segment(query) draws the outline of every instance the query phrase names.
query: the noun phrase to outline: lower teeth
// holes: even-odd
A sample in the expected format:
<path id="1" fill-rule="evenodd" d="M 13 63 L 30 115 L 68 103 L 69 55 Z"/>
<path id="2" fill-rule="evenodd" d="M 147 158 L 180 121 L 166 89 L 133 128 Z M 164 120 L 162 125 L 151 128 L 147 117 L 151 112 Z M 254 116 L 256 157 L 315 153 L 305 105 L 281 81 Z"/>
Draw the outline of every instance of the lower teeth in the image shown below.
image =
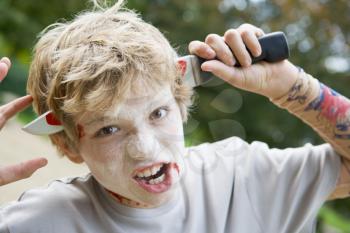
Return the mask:
<path id="1" fill-rule="evenodd" d="M 147 182 L 150 184 L 158 184 L 162 182 L 163 180 L 164 182 L 165 174 L 162 174 L 161 176 L 155 179 L 152 179 Z"/>

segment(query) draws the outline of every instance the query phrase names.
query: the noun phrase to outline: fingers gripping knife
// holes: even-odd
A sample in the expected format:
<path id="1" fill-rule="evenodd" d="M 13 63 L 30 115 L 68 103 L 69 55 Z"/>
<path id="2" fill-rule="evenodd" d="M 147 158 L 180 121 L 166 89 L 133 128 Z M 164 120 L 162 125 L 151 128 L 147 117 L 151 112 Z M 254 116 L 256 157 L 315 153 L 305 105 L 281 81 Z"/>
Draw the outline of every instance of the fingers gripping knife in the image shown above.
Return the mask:
<path id="1" fill-rule="evenodd" d="M 252 62 L 256 63 L 260 61 L 275 62 L 283 60 L 289 58 L 289 50 L 287 41 L 285 35 L 281 32 L 274 32 L 261 37 L 258 39 L 262 49 L 262 54 L 258 57 L 252 57 Z M 181 70 L 183 76 L 184 82 L 188 83 L 192 87 L 199 86 L 207 82 L 214 77 L 209 73 L 202 71 L 200 67 L 205 60 L 198 57 L 194 55 L 186 55 L 188 56 L 180 57 L 177 61 Z M 48 111 L 23 127 L 23 130 L 29 133 L 37 135 L 48 135 L 56 133 L 62 131 L 63 127 L 59 121 L 55 117 L 51 111 Z"/>
<path id="2" fill-rule="evenodd" d="M 262 49 L 262 54 L 258 57 L 252 57 L 252 63 L 256 63 L 260 61 L 273 62 L 277 62 L 289 58 L 289 49 L 288 45 L 287 40 L 283 32 L 274 32 L 261 37 L 258 40 L 260 44 Z M 200 67 L 206 60 L 205 60 L 194 55 L 187 55 L 178 59 L 179 64 L 182 69 L 185 82 L 189 83 L 193 87 L 199 86 L 207 82 L 213 78 L 213 76 L 206 72 L 202 71 Z M 235 65 L 240 67 L 240 64 Z"/>

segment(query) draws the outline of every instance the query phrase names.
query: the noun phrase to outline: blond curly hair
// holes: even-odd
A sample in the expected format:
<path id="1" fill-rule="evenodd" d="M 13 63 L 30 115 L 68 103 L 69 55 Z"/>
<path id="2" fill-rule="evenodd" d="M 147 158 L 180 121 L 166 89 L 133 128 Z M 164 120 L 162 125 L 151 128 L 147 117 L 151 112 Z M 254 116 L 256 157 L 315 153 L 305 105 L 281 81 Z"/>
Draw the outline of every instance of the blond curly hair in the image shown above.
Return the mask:
<path id="1" fill-rule="evenodd" d="M 155 88 L 170 83 L 175 98 L 179 106 L 184 122 L 187 118 L 188 108 L 191 104 L 192 89 L 181 82 L 181 76 L 176 63 L 177 54 L 162 33 L 152 25 L 143 21 L 137 13 L 124 7 L 123 0 L 119 0 L 111 7 L 102 7 L 94 0 L 95 8 L 88 12 L 81 13 L 73 21 L 62 23 L 56 23 L 49 26 L 40 34 L 39 39 L 35 47 L 27 85 L 27 91 L 34 98 L 33 105 L 37 114 L 42 114 L 50 109 L 64 126 L 64 131 L 49 136 L 51 140 L 63 155 L 62 144 L 71 149 L 77 150 L 78 132 L 74 118 L 87 111 L 102 110 L 122 100 L 124 96 L 135 88 L 146 87 Z M 135 85 L 135 83 L 142 83 L 142 85 Z"/>

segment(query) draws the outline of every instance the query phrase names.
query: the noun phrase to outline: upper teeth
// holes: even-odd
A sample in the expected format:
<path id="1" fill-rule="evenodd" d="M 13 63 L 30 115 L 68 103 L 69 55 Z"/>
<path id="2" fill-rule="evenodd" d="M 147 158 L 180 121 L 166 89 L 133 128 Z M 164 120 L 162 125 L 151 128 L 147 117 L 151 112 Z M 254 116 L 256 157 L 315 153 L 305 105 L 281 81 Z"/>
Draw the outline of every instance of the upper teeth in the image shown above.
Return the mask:
<path id="1" fill-rule="evenodd" d="M 140 178 L 145 177 L 153 176 L 154 175 L 161 169 L 162 165 L 163 164 L 160 164 L 153 166 L 150 168 L 148 168 L 142 171 L 137 173 L 136 176 Z"/>

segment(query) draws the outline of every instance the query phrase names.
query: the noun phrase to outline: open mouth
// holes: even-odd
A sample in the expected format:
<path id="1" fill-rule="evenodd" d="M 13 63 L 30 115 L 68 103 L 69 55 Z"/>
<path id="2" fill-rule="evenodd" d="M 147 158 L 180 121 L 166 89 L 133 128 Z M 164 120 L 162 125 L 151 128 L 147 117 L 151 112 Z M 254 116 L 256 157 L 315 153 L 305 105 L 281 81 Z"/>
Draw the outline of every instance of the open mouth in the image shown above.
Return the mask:
<path id="1" fill-rule="evenodd" d="M 172 163 L 159 163 L 153 165 L 149 167 L 144 168 L 141 170 L 137 171 L 133 178 L 139 185 L 147 191 L 149 192 L 156 193 L 160 193 L 166 191 L 171 187 L 172 183 L 172 179 L 171 170 L 176 169 L 178 172 L 178 168 L 176 164 Z"/>

